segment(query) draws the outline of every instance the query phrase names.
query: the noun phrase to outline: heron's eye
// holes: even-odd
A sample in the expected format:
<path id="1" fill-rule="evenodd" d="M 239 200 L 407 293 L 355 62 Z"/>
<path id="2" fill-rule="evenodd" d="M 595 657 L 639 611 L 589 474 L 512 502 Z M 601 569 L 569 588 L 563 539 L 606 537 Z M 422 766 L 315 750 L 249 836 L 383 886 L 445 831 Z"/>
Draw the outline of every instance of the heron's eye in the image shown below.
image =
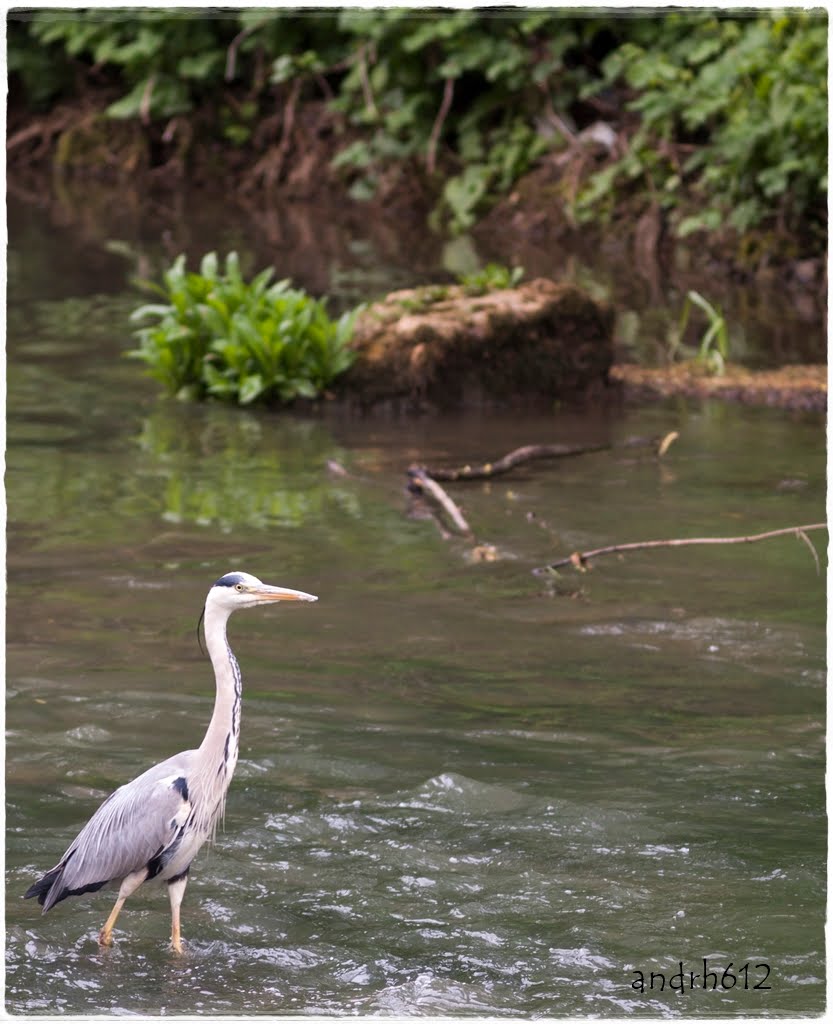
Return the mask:
<path id="1" fill-rule="evenodd" d="M 244 589 L 243 584 L 239 583 L 235 585 L 235 589 L 239 592 L 242 592 Z"/>

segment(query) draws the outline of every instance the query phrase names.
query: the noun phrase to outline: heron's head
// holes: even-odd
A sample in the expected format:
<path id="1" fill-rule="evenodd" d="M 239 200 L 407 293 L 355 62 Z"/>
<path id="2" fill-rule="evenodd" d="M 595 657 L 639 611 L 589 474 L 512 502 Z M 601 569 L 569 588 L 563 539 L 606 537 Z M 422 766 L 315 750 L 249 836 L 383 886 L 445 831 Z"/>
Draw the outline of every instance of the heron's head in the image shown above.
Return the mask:
<path id="1" fill-rule="evenodd" d="M 233 571 L 224 575 L 217 580 L 209 591 L 206 604 L 224 608 L 230 612 L 242 608 L 247 608 L 280 601 L 317 601 L 317 597 L 308 593 L 266 584 L 251 574 L 240 571 Z"/>

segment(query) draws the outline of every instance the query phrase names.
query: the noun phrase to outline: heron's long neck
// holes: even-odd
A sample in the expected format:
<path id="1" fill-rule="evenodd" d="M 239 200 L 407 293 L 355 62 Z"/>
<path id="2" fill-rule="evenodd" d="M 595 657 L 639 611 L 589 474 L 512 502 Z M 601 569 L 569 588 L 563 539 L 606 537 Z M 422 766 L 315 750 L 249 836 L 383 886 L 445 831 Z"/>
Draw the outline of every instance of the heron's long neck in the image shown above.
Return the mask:
<path id="1" fill-rule="evenodd" d="M 216 684 L 216 698 L 211 720 L 200 748 L 200 754 L 207 763 L 206 768 L 228 784 L 237 762 L 242 700 L 242 679 L 237 661 L 228 643 L 226 629 L 229 612 L 223 609 L 207 607 L 204 621 L 205 637 L 209 655 L 215 672 Z"/>

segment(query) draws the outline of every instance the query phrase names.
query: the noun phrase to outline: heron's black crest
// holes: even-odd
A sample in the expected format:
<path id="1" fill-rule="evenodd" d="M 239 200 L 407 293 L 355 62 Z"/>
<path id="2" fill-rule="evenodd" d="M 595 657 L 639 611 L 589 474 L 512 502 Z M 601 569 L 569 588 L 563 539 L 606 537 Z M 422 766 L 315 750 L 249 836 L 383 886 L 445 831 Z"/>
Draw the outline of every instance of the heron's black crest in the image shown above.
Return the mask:
<path id="1" fill-rule="evenodd" d="M 236 584 L 244 582 L 244 577 L 237 573 L 228 573 L 217 580 L 213 585 L 214 586 L 231 587 L 237 585 Z"/>

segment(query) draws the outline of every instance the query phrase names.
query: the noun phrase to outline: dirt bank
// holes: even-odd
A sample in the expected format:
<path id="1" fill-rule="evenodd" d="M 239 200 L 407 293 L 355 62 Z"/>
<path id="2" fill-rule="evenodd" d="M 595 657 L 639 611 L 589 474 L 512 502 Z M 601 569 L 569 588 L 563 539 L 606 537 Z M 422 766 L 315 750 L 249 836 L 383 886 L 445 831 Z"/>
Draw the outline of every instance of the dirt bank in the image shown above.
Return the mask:
<path id="1" fill-rule="evenodd" d="M 185 185 L 223 186 L 253 202 L 332 201 L 336 196 L 349 204 L 350 172 L 333 168 L 334 155 L 361 136 L 322 100 L 307 100 L 293 105 L 291 124 L 279 111 L 256 122 L 245 145 L 218 141 L 217 112 L 209 105 L 191 114 L 172 117 L 166 122 L 114 121 L 103 114 L 116 95 L 111 87 L 85 88 L 73 102 L 61 102 L 45 113 L 32 114 L 14 94 L 9 97 L 7 132 L 7 174 L 30 193 L 39 191 L 38 181 L 66 181 L 82 176 L 106 187 L 143 186 L 176 192 Z M 653 264 L 674 265 L 672 254 L 677 244 L 669 235 L 659 204 L 645 210 L 623 198 L 606 226 L 574 223 L 570 213 L 570 200 L 596 165 L 593 149 L 576 148 L 547 155 L 483 216 L 473 231 L 477 237 L 498 237 L 506 250 L 534 240 L 547 247 L 616 249 L 633 261 L 643 278 L 657 273 Z M 744 236 L 722 230 L 702 234 L 687 245 L 695 261 L 740 279 L 763 275 L 764 279 L 818 296 L 825 287 L 825 254 L 806 240 L 775 231 Z M 422 159 L 392 162 L 377 174 L 375 195 L 361 204 L 369 217 L 395 215 L 426 224 L 443 185 L 443 173 L 428 176 Z"/>
<path id="2" fill-rule="evenodd" d="M 655 369 L 626 364 L 613 366 L 610 372 L 610 381 L 622 387 L 626 400 L 639 402 L 678 396 L 701 398 L 717 398 L 751 404 L 801 410 L 824 411 L 827 406 L 827 367 L 818 365 L 798 365 L 786 366 L 776 370 L 754 371 L 731 365 L 727 365 L 725 374 L 718 376 L 706 375 L 696 364 L 688 362 Z"/>

